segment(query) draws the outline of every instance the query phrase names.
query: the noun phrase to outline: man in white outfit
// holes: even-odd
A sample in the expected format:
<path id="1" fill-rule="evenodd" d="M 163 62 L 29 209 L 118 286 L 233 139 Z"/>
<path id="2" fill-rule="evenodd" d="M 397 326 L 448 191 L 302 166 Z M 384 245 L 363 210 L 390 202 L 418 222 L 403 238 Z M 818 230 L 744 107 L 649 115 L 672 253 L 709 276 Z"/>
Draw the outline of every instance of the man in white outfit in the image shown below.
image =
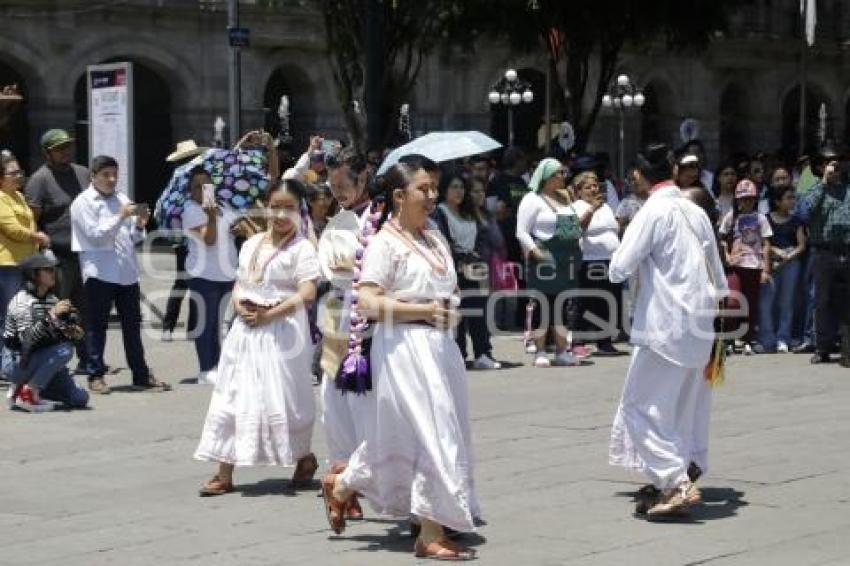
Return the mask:
<path id="1" fill-rule="evenodd" d="M 375 418 L 376 402 L 373 391 L 348 391 L 338 387 L 336 376 L 348 350 L 349 340 L 349 314 L 351 306 L 351 279 L 354 267 L 358 236 L 368 221 L 371 203 L 368 188 L 368 175 L 365 157 L 351 150 L 344 150 L 327 160 L 329 186 L 341 209 L 340 213 L 330 220 L 319 243 L 319 259 L 323 274 L 333 287 L 319 311 L 319 326 L 323 333 L 321 364 L 324 375 L 321 386 L 322 408 L 322 420 L 325 431 L 332 471 L 338 473 L 345 469 L 349 458 L 363 440 L 365 424 Z M 356 497 L 352 497 L 347 508 L 347 518 L 362 518 L 362 511 Z"/>
<path id="2" fill-rule="evenodd" d="M 682 195 L 681 190 L 670 180 L 669 148 L 662 144 L 652 144 L 638 158 L 638 173 L 653 186 L 650 197 L 628 227 L 610 265 L 610 279 L 617 284 L 637 273 L 638 289 L 631 338 L 634 350 L 621 401 L 614 421 L 610 450 L 610 463 L 644 473 L 651 482 L 642 492 L 655 492 L 648 510 L 649 519 L 677 514 L 702 500 L 694 482 L 707 468 L 710 389 L 703 373 L 712 349 L 718 300 L 728 291 L 712 226 L 704 211 Z"/>

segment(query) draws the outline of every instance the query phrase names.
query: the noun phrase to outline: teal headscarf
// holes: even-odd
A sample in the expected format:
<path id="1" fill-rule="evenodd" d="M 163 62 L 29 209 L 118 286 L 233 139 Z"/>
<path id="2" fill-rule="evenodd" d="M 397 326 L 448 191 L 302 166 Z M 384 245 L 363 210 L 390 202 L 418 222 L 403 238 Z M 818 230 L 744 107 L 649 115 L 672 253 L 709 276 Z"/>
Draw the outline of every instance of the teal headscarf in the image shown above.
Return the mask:
<path id="1" fill-rule="evenodd" d="M 556 174 L 560 173 L 563 168 L 562 163 L 556 159 L 552 158 L 544 158 L 538 165 L 529 183 L 529 188 L 536 193 L 540 191 L 544 183 Z"/>

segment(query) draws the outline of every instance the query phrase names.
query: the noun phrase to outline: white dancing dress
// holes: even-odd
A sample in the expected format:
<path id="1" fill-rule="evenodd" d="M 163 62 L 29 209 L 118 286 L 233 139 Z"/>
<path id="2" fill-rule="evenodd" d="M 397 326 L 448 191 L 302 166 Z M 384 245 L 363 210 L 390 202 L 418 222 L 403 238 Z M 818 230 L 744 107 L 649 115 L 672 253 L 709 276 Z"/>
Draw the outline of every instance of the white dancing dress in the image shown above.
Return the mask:
<path id="1" fill-rule="evenodd" d="M 292 315 L 255 328 L 248 327 L 241 319 L 236 319 L 223 344 L 215 385 L 199 445 L 194 456 L 199 460 L 228 463 L 240 466 L 265 465 L 292 466 L 309 453 L 315 414 L 311 375 L 313 348 L 306 310 L 302 308 Z M 317 258 L 313 244 L 300 237 L 281 251 L 271 245 L 263 233 L 246 241 L 240 253 L 236 294 L 239 299 L 247 299 L 259 305 L 274 305 L 294 295 L 300 283 L 316 280 L 319 275 Z M 266 266 L 257 272 L 256 266 Z"/>
<path id="2" fill-rule="evenodd" d="M 378 323 L 375 328 L 370 358 L 377 405 L 376 417 L 365 423 L 365 439 L 351 457 L 341 480 L 342 485 L 363 494 L 376 512 L 397 517 L 417 516 L 460 531 L 474 531 L 473 517 L 480 515 L 473 480 L 473 450 L 469 421 L 465 365 L 451 332 L 422 323 L 398 323 L 391 325 Z M 428 302 L 449 297 L 456 288 L 456 277 L 449 250 L 441 239 L 436 248 L 449 267 L 446 274 L 438 275 L 428 261 L 385 228 L 374 238 L 365 255 L 360 283 L 372 283 L 381 287 L 387 297 L 410 302 Z"/>

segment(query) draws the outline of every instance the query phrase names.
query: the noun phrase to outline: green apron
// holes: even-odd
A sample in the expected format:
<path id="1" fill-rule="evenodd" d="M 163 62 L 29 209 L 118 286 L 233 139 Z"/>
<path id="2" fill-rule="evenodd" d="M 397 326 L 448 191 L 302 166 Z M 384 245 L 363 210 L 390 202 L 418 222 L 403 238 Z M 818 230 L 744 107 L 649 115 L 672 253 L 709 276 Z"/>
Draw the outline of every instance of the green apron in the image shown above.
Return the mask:
<path id="1" fill-rule="evenodd" d="M 556 215 L 556 222 L 553 236 L 545 241 L 537 241 L 538 248 L 548 253 L 550 257 L 541 261 L 529 259 L 527 263 L 527 275 L 528 287 L 547 295 L 556 295 L 563 291 L 576 288 L 582 259 L 582 253 L 580 247 L 580 240 L 582 233 L 580 222 L 574 208 L 570 205 L 574 215 L 559 214 L 556 209 L 545 197 L 544 199 Z"/>

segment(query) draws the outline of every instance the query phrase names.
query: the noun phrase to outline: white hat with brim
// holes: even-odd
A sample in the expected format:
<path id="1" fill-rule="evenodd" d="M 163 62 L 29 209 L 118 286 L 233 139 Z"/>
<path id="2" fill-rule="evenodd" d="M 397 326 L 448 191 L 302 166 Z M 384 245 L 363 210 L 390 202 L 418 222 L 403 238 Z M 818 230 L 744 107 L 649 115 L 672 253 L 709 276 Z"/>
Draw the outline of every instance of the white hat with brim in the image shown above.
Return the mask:
<path id="1" fill-rule="evenodd" d="M 341 287 L 349 285 L 352 279 L 355 256 L 360 245 L 358 239 L 360 228 L 359 218 L 353 211 L 343 210 L 328 221 L 318 244 L 318 255 L 320 271 L 325 279 Z M 340 265 L 349 265 L 348 269 L 339 269 Z"/>
<path id="2" fill-rule="evenodd" d="M 194 157 L 208 150 L 210 148 L 197 146 L 194 140 L 186 140 L 177 143 L 175 150 L 165 158 L 167 162 L 175 162 Z"/>

